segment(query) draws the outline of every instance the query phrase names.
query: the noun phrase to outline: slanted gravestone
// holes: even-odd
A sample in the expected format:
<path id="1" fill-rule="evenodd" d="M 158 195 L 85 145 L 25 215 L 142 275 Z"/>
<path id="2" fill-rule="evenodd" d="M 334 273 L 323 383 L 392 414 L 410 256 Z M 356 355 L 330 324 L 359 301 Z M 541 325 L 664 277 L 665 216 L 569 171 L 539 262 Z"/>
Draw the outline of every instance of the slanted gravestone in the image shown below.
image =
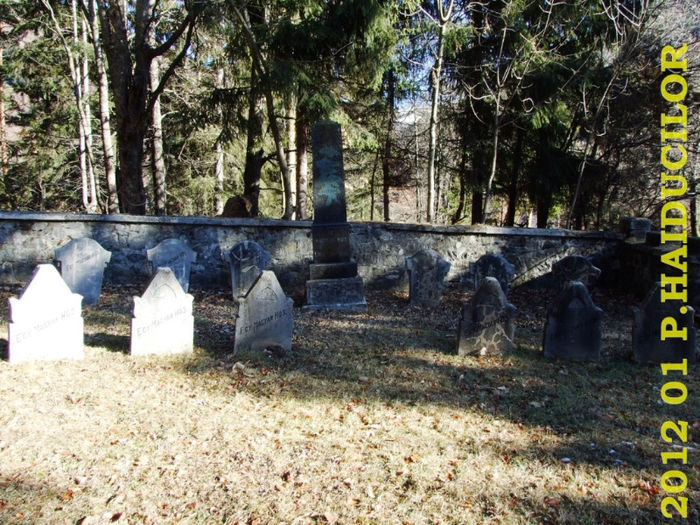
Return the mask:
<path id="1" fill-rule="evenodd" d="M 107 251 L 97 242 L 89 238 L 78 238 L 72 240 L 67 244 L 55 250 L 55 258 L 62 277 L 72 292 L 80 294 L 83 298 L 83 304 L 96 305 L 99 301 L 103 279 L 104 269 L 111 258 L 111 252 Z"/>
<path id="2" fill-rule="evenodd" d="M 438 306 L 440 301 L 443 287 L 443 281 L 451 266 L 449 262 L 443 259 L 437 251 L 430 249 L 424 249 L 405 259 L 409 277 L 409 296 L 411 305 L 423 308 L 432 308 Z"/>
<path id="3" fill-rule="evenodd" d="M 632 337 L 634 360 L 639 363 L 657 363 L 671 362 L 678 363 L 685 359 L 690 363 L 696 363 L 696 331 L 694 325 L 694 309 L 688 305 L 679 307 L 676 301 L 661 302 L 661 284 L 657 282 L 644 300 L 639 308 L 633 308 L 634 318 Z M 661 339 L 661 327 L 663 320 L 670 317 L 676 324 L 674 330 L 686 330 L 686 337 L 684 341 L 681 337 Z"/>
<path id="4" fill-rule="evenodd" d="M 471 301 L 463 303 L 461 316 L 458 327 L 457 353 L 462 356 L 472 354 L 487 355 L 504 353 L 514 349 L 514 318 L 517 310 L 515 306 L 508 302 L 497 278 L 486 276 Z"/>
<path id="5" fill-rule="evenodd" d="M 362 279 L 357 272 L 357 263 L 351 259 L 349 234 L 351 230 L 346 217 L 346 203 L 341 131 L 339 123 L 324 121 L 314 125 L 312 129 L 314 206 L 314 221 L 312 226 L 313 262 L 310 266 L 310 279 L 306 284 L 307 303 L 303 309 L 330 309 L 352 311 L 366 311 L 367 305 L 364 296 Z"/>
<path id="6" fill-rule="evenodd" d="M 244 297 L 239 298 L 239 306 L 235 329 L 234 353 L 243 350 L 257 351 L 272 347 L 281 347 L 288 352 L 291 348 L 293 325 L 293 300 L 285 295 L 273 271 L 263 271 L 253 286 Z"/>
<path id="7" fill-rule="evenodd" d="M 185 292 L 171 269 L 166 267 L 160 267 L 156 272 L 143 295 L 139 297 L 133 296 L 133 316 L 131 324 L 131 338 L 130 353 L 134 355 L 192 353 L 193 347 L 194 319 L 192 313 L 193 297 Z"/>
<path id="8" fill-rule="evenodd" d="M 509 284 L 515 273 L 515 266 L 508 261 L 500 254 L 485 254 L 477 260 L 473 267 L 474 283 L 474 288 L 478 289 L 486 277 L 494 277 L 498 280 L 503 292 L 507 295 L 509 290 Z"/>
<path id="9" fill-rule="evenodd" d="M 72 293 L 54 266 L 50 264 L 42 264 L 37 266 L 30 281 L 21 293 L 19 298 L 9 298 L 10 321 L 8 327 L 8 361 L 14 363 L 35 360 L 78 359 L 83 358 L 83 320 L 81 316 L 81 305 L 82 297 L 78 294 Z"/>
<path id="10" fill-rule="evenodd" d="M 570 255 L 563 258 L 552 265 L 552 275 L 561 288 L 567 281 L 581 281 L 585 286 L 590 287 L 597 281 L 601 274 L 601 270 L 593 265 L 586 257 L 578 255 Z"/>
<path id="11" fill-rule="evenodd" d="M 230 270 L 233 298 L 235 302 L 240 297 L 246 295 L 261 273 L 266 268 L 270 258 L 270 254 L 254 241 L 244 241 L 235 245 L 227 254 L 227 259 Z"/>
<path id="12" fill-rule="evenodd" d="M 151 249 L 147 250 L 147 257 L 151 264 L 151 274 L 155 274 L 159 268 L 164 267 L 170 268 L 185 292 L 189 290 L 189 281 L 192 263 L 196 260 L 196 254 L 186 243 L 179 239 L 173 238 L 164 240 Z"/>
<path id="13" fill-rule="evenodd" d="M 601 324 L 602 310 L 594 304 L 584 284 L 579 281 L 567 281 L 563 288 L 549 309 L 545 325 L 543 345 L 545 357 L 559 357 L 583 360 L 600 359 L 601 341 Z"/>

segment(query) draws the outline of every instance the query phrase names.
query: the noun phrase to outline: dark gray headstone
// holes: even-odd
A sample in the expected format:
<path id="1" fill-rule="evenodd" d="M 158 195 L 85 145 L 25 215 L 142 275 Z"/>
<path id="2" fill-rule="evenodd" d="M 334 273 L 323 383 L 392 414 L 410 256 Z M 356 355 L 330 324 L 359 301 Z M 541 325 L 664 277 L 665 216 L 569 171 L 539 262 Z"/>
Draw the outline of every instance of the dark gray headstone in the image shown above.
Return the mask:
<path id="1" fill-rule="evenodd" d="M 246 295 L 256 281 L 263 270 L 265 270 L 270 259 L 270 254 L 254 241 L 244 241 L 237 244 L 228 252 L 227 257 L 230 269 L 231 281 L 233 295 L 233 299 L 237 301 L 239 297 Z"/>
<path id="2" fill-rule="evenodd" d="M 312 127 L 314 214 L 312 229 L 313 253 L 313 262 L 310 266 L 310 279 L 307 283 L 307 303 L 304 309 L 331 309 L 353 311 L 366 311 L 362 279 L 357 272 L 357 264 L 351 259 L 350 242 L 350 227 L 347 220 L 341 129 L 338 123 L 323 120 Z"/>
<path id="3" fill-rule="evenodd" d="M 567 281 L 563 288 L 549 309 L 545 325 L 543 345 L 545 357 L 559 357 L 583 360 L 599 359 L 601 347 L 601 324 L 602 310 L 594 304 L 584 284 L 578 281 Z"/>
<path id="4" fill-rule="evenodd" d="M 291 346 L 293 327 L 293 300 L 284 294 L 275 275 L 272 271 L 263 271 L 246 296 L 239 299 L 239 308 L 236 322 L 234 346 L 234 353 L 243 350 L 250 350 L 255 351 L 277 346 L 289 351 Z"/>
<path id="5" fill-rule="evenodd" d="M 166 239 L 147 251 L 147 257 L 151 264 L 153 274 L 161 267 L 170 268 L 185 292 L 189 290 L 189 282 L 191 267 L 192 263 L 196 260 L 196 254 L 186 243 L 179 239 L 173 238 Z"/>
<path id="6" fill-rule="evenodd" d="M 457 354 L 462 355 L 477 354 L 482 355 L 501 354 L 514 349 L 514 319 L 516 312 L 516 307 L 508 302 L 498 280 L 494 277 L 485 277 L 476 293 L 469 302 L 463 303 L 461 316 L 458 327 Z"/>
<path id="7" fill-rule="evenodd" d="M 55 258 L 62 277 L 72 292 L 80 294 L 83 298 L 83 304 L 89 304 L 96 305 L 99 301 L 103 279 L 104 269 L 111 258 L 111 252 L 106 250 L 97 242 L 89 238 L 78 238 L 55 250 Z"/>
<path id="8" fill-rule="evenodd" d="M 696 332 L 694 324 L 695 311 L 690 305 L 679 306 L 678 301 L 671 301 L 661 302 L 661 287 L 658 281 L 641 304 L 640 308 L 634 308 L 634 320 L 632 337 L 634 360 L 639 363 L 656 363 L 673 362 L 678 363 L 685 359 L 691 364 L 696 362 Z M 686 339 L 678 338 L 669 338 L 661 341 L 661 322 L 668 317 L 674 318 L 678 330 L 686 330 Z"/>
<path id="9" fill-rule="evenodd" d="M 81 305 L 82 297 L 78 294 L 72 293 L 53 265 L 43 264 L 37 266 L 30 280 L 21 293 L 19 298 L 9 298 L 10 321 L 8 327 L 8 360 L 12 363 L 35 360 L 78 359 L 83 358 L 83 320 L 81 316 Z"/>
<path id="10" fill-rule="evenodd" d="M 438 306 L 441 298 L 444 279 L 452 264 L 443 259 L 437 251 L 430 249 L 424 249 L 405 259 L 409 277 L 409 296 L 411 305 L 423 308 L 432 308 Z"/>
<path id="11" fill-rule="evenodd" d="M 341 128 L 339 124 L 331 121 L 322 121 L 315 124 L 312 129 L 313 173 L 314 215 L 314 222 L 322 224 L 342 224 L 347 222 Z"/>
<path id="12" fill-rule="evenodd" d="M 593 265 L 588 258 L 578 255 L 570 255 L 563 258 L 552 265 L 552 274 L 555 280 L 559 283 L 560 287 L 569 281 L 579 281 L 588 287 L 592 286 L 598 279 L 601 274 L 601 270 Z"/>
<path id="13" fill-rule="evenodd" d="M 626 239 L 631 240 L 631 239 L 643 242 L 645 241 L 646 233 L 650 231 L 652 226 L 651 220 L 647 218 L 631 217 L 627 217 L 620 220 L 620 231 L 625 235 Z"/>
<path id="14" fill-rule="evenodd" d="M 185 293 L 172 270 L 166 267 L 160 267 L 152 279 L 142 297 L 133 296 L 133 316 L 131 326 L 131 340 L 130 353 L 134 355 L 191 353 L 193 349 L 194 319 L 192 312 L 193 297 Z"/>
<path id="15" fill-rule="evenodd" d="M 486 277 L 493 277 L 498 280 L 503 292 L 507 295 L 509 290 L 509 284 L 515 273 L 515 266 L 508 261 L 500 254 L 485 254 L 477 260 L 473 267 L 474 283 L 474 288 L 478 289 Z"/>

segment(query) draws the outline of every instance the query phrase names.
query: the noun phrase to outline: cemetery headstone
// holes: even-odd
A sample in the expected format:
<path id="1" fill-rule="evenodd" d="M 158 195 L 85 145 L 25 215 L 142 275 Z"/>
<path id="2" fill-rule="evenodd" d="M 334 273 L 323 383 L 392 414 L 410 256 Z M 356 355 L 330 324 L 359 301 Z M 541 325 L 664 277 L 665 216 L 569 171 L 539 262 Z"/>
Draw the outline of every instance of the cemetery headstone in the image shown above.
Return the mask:
<path id="1" fill-rule="evenodd" d="M 411 256 L 406 258 L 406 265 L 409 275 L 409 296 L 411 305 L 423 308 L 432 308 L 438 306 L 442 292 L 444 279 L 452 264 L 443 259 L 437 251 L 430 249 L 424 249 Z"/>
<path id="2" fill-rule="evenodd" d="M 83 358 L 83 320 L 81 316 L 81 296 L 72 292 L 53 265 L 49 264 L 37 265 L 29 283 L 25 286 L 19 298 L 9 298 L 10 321 L 8 327 L 8 360 L 12 363 L 37 360 L 78 359 Z"/>
<path id="3" fill-rule="evenodd" d="M 570 255 L 563 258 L 552 265 L 552 275 L 561 288 L 567 281 L 581 281 L 585 286 L 590 287 L 597 281 L 601 274 L 601 270 L 593 265 L 586 257 L 578 255 Z"/>
<path id="4" fill-rule="evenodd" d="M 494 277 L 498 280 L 503 292 L 507 295 L 509 290 L 509 284 L 515 273 L 515 266 L 512 264 L 500 254 L 485 254 L 477 260 L 473 267 L 474 283 L 474 288 L 478 289 L 486 277 Z"/>
<path id="5" fill-rule="evenodd" d="M 192 312 L 193 297 L 185 292 L 171 269 L 166 267 L 159 267 L 144 293 L 141 297 L 133 296 L 133 316 L 131 324 L 131 340 L 130 353 L 134 355 L 191 353 L 193 349 L 194 319 Z"/>
<path id="6" fill-rule="evenodd" d="M 111 252 L 107 251 L 97 242 L 89 238 L 78 238 L 72 240 L 67 244 L 55 250 L 55 259 L 58 264 L 61 275 L 72 292 L 82 295 L 84 304 L 96 305 L 99 301 L 103 279 L 104 269 L 111 258 Z"/>
<path id="7" fill-rule="evenodd" d="M 517 310 L 515 306 L 508 302 L 497 278 L 486 276 L 471 301 L 463 303 L 461 316 L 458 327 L 457 353 L 462 356 L 472 354 L 487 355 L 504 353 L 514 349 L 514 318 Z"/>
<path id="8" fill-rule="evenodd" d="M 274 273 L 266 270 L 262 272 L 260 276 L 246 295 L 240 298 L 235 330 L 234 353 L 243 350 L 263 350 L 270 347 L 282 347 L 287 351 L 291 350 L 291 346 L 293 327 L 293 300 L 285 295 Z"/>
<path id="9" fill-rule="evenodd" d="M 559 357 L 582 360 L 600 359 L 601 341 L 601 324 L 602 310 L 594 304 L 584 284 L 579 281 L 567 281 L 563 288 L 549 309 L 545 325 L 543 345 L 545 357 Z"/>
<path id="10" fill-rule="evenodd" d="M 639 363 L 656 363 L 673 362 L 678 363 L 685 359 L 691 364 L 696 362 L 696 332 L 694 324 L 695 310 L 688 304 L 680 308 L 673 301 L 661 302 L 661 284 L 657 282 L 641 304 L 639 308 L 633 308 L 634 318 L 632 337 L 634 360 Z M 661 327 L 663 320 L 668 317 L 674 319 L 677 330 L 686 330 L 686 339 L 678 338 L 669 338 L 661 341 Z"/>
<path id="11" fill-rule="evenodd" d="M 650 219 L 637 217 L 626 217 L 620 220 L 620 229 L 628 241 L 632 240 L 644 242 L 647 232 L 651 231 L 652 224 Z"/>
<path id="12" fill-rule="evenodd" d="M 366 311 L 367 307 L 364 297 L 363 282 L 357 271 L 357 263 L 351 259 L 349 234 L 351 230 L 346 217 L 346 203 L 341 129 L 338 123 L 323 120 L 312 127 L 314 214 L 312 229 L 313 253 L 313 262 L 310 266 L 310 279 L 306 282 L 307 303 L 304 309 L 329 309 L 353 311 Z"/>
<path id="13" fill-rule="evenodd" d="M 179 239 L 173 238 L 164 240 L 154 247 L 147 251 L 147 257 L 151 264 L 151 274 L 155 274 L 159 268 L 164 267 L 170 268 L 185 292 L 189 291 L 189 281 L 192 263 L 196 260 L 196 254 L 186 243 Z"/>
<path id="14" fill-rule="evenodd" d="M 247 240 L 237 244 L 228 252 L 227 257 L 230 271 L 233 297 L 234 301 L 248 293 L 248 292 L 259 276 L 266 267 L 270 259 L 270 254 L 266 251 L 256 242 Z"/>

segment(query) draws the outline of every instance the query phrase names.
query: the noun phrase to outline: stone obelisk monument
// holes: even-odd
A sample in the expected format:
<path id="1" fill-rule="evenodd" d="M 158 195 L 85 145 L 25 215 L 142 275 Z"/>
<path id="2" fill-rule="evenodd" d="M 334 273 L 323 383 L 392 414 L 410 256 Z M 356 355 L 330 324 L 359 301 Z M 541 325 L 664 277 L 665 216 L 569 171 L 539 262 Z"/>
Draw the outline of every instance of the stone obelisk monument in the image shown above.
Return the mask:
<path id="1" fill-rule="evenodd" d="M 306 284 L 306 293 L 307 303 L 304 309 L 326 309 L 352 311 L 366 311 L 367 305 L 364 297 L 362 280 L 357 271 L 357 263 L 351 259 L 350 240 L 350 227 L 347 222 L 341 128 L 339 124 L 329 121 L 323 121 L 314 125 L 312 129 L 314 216 L 312 229 L 313 247 L 313 262 L 310 266 L 310 279 Z"/>

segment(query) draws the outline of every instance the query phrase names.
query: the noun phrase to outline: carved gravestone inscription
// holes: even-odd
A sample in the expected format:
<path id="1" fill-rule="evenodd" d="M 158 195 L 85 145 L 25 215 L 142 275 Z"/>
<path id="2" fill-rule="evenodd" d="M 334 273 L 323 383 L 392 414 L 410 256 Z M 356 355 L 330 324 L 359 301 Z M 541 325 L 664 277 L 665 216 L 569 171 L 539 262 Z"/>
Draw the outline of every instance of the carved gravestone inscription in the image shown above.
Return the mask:
<path id="1" fill-rule="evenodd" d="M 270 254 L 266 251 L 257 243 L 253 241 L 244 241 L 237 244 L 228 252 L 227 257 L 230 270 L 233 296 L 233 300 L 237 301 L 239 297 L 246 295 L 261 273 L 266 268 L 270 258 Z"/>
<path id="2" fill-rule="evenodd" d="M 601 274 L 601 270 L 593 265 L 586 257 L 578 255 L 571 255 L 563 258 L 552 265 L 552 274 L 561 288 L 567 281 L 581 281 L 585 286 L 590 287 L 597 281 Z"/>
<path id="3" fill-rule="evenodd" d="M 263 350 L 270 347 L 279 346 L 289 351 L 291 347 L 293 324 L 293 300 L 285 295 L 273 271 L 263 271 L 246 296 L 240 298 L 235 330 L 234 353 L 243 350 Z"/>
<path id="4" fill-rule="evenodd" d="M 479 288 L 486 277 L 493 277 L 498 280 L 503 292 L 507 295 L 509 290 L 509 284 L 515 273 L 515 266 L 508 261 L 500 254 L 485 254 L 477 260 L 473 267 L 474 283 L 475 290 Z"/>
<path id="5" fill-rule="evenodd" d="M 634 319 L 632 337 L 634 360 L 639 363 L 656 363 L 673 362 L 678 363 L 685 359 L 691 364 L 696 362 L 696 332 L 694 324 L 695 311 L 691 306 L 685 305 L 680 307 L 673 301 L 661 302 L 661 284 L 657 282 L 639 307 L 633 309 Z M 679 337 L 661 339 L 661 330 L 662 322 L 668 318 L 673 319 L 675 327 L 669 325 L 669 329 L 685 331 L 685 338 Z"/>
<path id="6" fill-rule="evenodd" d="M 432 308 L 438 306 L 442 292 L 444 279 L 452 264 L 443 259 L 437 251 L 430 249 L 425 249 L 418 252 L 405 260 L 409 276 L 409 296 L 411 305 L 423 308 Z"/>
<path id="7" fill-rule="evenodd" d="M 97 242 L 89 238 L 77 238 L 55 251 L 55 259 L 60 270 L 61 275 L 72 292 L 82 295 L 84 304 L 96 305 L 99 301 L 103 279 L 104 269 L 111 258 L 111 252 L 107 251 Z"/>
<path id="8" fill-rule="evenodd" d="M 192 263 L 196 260 L 196 254 L 186 243 L 179 239 L 173 238 L 164 240 L 154 247 L 147 251 L 147 257 L 151 264 L 151 273 L 154 274 L 160 267 L 166 267 L 171 269 L 184 291 L 187 292 L 189 288 L 189 281 Z"/>
<path id="9" fill-rule="evenodd" d="M 172 270 L 166 267 L 162 267 L 157 270 L 142 297 L 133 296 L 133 316 L 131 324 L 131 340 L 130 353 L 133 355 L 191 353 L 193 349 L 194 319 L 192 313 L 193 296 L 185 293 Z"/>
<path id="10" fill-rule="evenodd" d="M 584 284 L 579 281 L 567 281 L 548 311 L 543 340 L 544 353 L 545 357 L 559 357 L 584 360 L 600 359 L 601 341 L 601 324 L 602 310 L 594 304 Z"/>
<path id="11" fill-rule="evenodd" d="M 78 359 L 83 358 L 83 320 L 81 316 L 81 296 L 72 292 L 53 265 L 43 264 L 37 266 L 30 281 L 18 298 L 9 298 L 10 320 L 8 327 L 8 360 L 12 363 L 35 360 Z"/>
<path id="12" fill-rule="evenodd" d="M 516 307 L 508 302 L 498 280 L 494 277 L 485 277 L 482 283 L 471 301 L 463 303 L 461 316 L 458 327 L 457 354 L 462 355 L 477 354 L 481 355 L 500 354 L 513 350 L 514 330 L 514 319 L 516 312 Z"/>

